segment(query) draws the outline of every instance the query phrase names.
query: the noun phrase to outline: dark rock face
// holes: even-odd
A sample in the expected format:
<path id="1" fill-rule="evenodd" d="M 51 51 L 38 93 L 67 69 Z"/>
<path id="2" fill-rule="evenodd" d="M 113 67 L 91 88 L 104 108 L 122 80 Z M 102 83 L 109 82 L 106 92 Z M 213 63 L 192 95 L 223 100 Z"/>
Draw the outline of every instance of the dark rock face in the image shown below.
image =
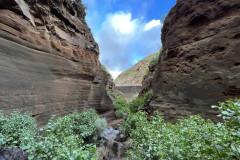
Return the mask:
<path id="1" fill-rule="evenodd" d="M 46 0 L 42 1 L 32 0 L 2 0 L 0 3 L 0 96 L 0 109 L 8 113 L 17 108 L 23 111 L 31 111 L 36 118 L 39 125 L 41 126 L 45 124 L 52 114 L 62 116 L 73 112 L 74 110 L 83 111 L 89 108 L 95 108 L 100 114 L 113 109 L 112 100 L 107 96 L 105 88 L 110 77 L 101 69 L 101 65 L 99 61 L 99 49 L 85 21 L 85 8 L 82 4 L 81 0 L 76 1 L 66 0 Z"/>
<path id="2" fill-rule="evenodd" d="M 162 31 L 162 37 L 163 51 L 155 68 L 152 72 L 155 75 L 151 82 L 144 81 L 143 84 L 151 84 L 142 88 L 151 87 L 154 92 L 154 100 L 150 103 L 150 107 L 160 110 L 165 118 L 170 121 L 174 121 L 182 116 L 186 116 L 194 114 L 200 114 L 206 118 L 210 118 L 217 121 L 215 117 L 215 112 L 210 106 L 226 99 L 240 97 L 240 8 L 240 0 L 210 0 L 206 1 L 198 0 L 178 0 L 176 6 L 172 8 L 165 21 Z"/>
<path id="3" fill-rule="evenodd" d="M 21 149 L 14 148 L 0 147 L 0 160 L 28 160 L 28 155 L 25 151 L 24 153 Z"/>

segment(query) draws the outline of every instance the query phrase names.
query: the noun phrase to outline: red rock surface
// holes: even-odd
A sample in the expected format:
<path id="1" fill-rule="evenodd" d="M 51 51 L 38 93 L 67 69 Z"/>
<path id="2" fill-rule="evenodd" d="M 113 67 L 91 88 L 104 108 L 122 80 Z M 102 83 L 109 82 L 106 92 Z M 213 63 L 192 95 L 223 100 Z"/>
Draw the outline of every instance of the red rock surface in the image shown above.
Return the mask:
<path id="1" fill-rule="evenodd" d="M 220 101 L 225 101 L 226 99 L 240 97 L 240 8 L 240 0 L 208 0 L 204 1 L 200 0 L 177 0 L 176 6 L 172 8 L 165 21 L 162 31 L 162 37 L 163 51 L 155 68 L 150 74 L 154 75 L 152 80 L 145 79 L 143 83 L 143 90 L 153 89 L 154 93 L 154 98 L 149 107 L 150 108 L 160 110 L 167 121 L 174 121 L 178 118 L 195 114 L 199 114 L 206 118 L 210 118 L 216 121 L 216 112 L 210 106 L 216 104 Z"/>
<path id="2" fill-rule="evenodd" d="M 101 65 L 99 61 L 99 51 L 98 46 L 93 37 L 90 30 L 85 21 L 85 8 L 82 4 L 81 0 L 76 1 L 66 0 L 2 0 L 0 3 L 0 96 L 0 109 L 8 113 L 17 108 L 23 111 L 31 111 L 36 118 L 40 126 L 45 124 L 52 114 L 62 116 L 73 112 L 74 110 L 83 111 L 89 108 L 94 108 L 101 113 L 108 112 L 113 110 L 112 101 L 106 94 L 106 86 L 110 77 L 101 69 Z"/>

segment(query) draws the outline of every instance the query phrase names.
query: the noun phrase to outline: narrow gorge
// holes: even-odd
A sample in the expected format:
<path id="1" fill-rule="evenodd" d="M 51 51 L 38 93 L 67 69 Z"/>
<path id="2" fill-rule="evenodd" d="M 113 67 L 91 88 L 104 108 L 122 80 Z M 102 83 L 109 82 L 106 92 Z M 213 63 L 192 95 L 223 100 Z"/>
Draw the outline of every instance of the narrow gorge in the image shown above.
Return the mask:
<path id="1" fill-rule="evenodd" d="M 101 63 L 99 46 L 95 39 L 100 40 L 92 32 L 86 21 L 87 6 L 83 4 L 82 0 L 0 0 L 0 160 L 59 159 L 87 160 L 91 159 L 106 160 L 145 159 L 153 160 L 158 159 L 200 159 L 236 159 L 240 158 L 240 49 L 240 0 L 177 0 L 175 5 L 169 12 L 162 23 L 159 19 L 159 24 L 162 28 L 161 35 L 162 48 L 135 64 L 132 68 L 121 73 L 114 83 L 111 75 Z M 96 14 L 92 17 L 92 21 L 103 18 Z M 119 37 L 112 37 L 111 41 L 120 41 Z M 140 23 L 140 21 L 133 20 L 133 22 Z M 142 29 L 136 28 L 137 32 Z M 111 17 L 110 13 L 106 17 Z M 116 47 L 116 57 L 118 48 Z"/>

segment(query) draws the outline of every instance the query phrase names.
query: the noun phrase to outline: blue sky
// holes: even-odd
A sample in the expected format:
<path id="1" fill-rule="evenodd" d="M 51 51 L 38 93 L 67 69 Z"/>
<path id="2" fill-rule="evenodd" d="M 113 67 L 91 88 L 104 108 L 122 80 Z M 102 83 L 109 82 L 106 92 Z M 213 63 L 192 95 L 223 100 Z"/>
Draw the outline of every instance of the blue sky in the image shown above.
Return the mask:
<path id="1" fill-rule="evenodd" d="M 169 10 L 176 4 L 176 0 L 82 0 L 87 7 L 87 15 L 86 19 L 88 24 L 91 29 L 95 39 L 99 45 L 100 51 L 100 60 L 103 65 L 108 69 L 114 78 L 119 74 L 133 66 L 137 62 L 143 58 L 149 55 L 158 51 L 161 47 L 161 41 L 160 39 L 162 23 L 161 21 L 163 16 L 168 14 Z"/>

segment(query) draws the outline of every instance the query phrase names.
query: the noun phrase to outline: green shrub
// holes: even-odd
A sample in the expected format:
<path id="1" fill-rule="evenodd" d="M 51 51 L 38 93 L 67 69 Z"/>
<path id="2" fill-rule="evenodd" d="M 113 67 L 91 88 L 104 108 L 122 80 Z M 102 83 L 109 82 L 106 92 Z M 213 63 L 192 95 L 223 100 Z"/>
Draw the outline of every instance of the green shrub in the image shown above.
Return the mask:
<path id="1" fill-rule="evenodd" d="M 223 118 L 227 124 L 231 127 L 235 128 L 239 128 L 240 126 L 240 99 L 234 101 L 233 100 L 229 100 L 225 102 L 221 102 L 220 101 L 219 106 L 212 106 L 212 108 L 216 108 L 220 110 L 217 111 L 221 113 L 218 116 Z"/>
<path id="2" fill-rule="evenodd" d="M 156 54 L 151 60 L 148 65 L 150 67 L 155 66 L 157 64 L 160 53 L 161 55 L 162 49 L 160 49 L 159 52 L 156 53 Z"/>
<path id="3" fill-rule="evenodd" d="M 102 119 L 98 118 L 95 122 L 94 125 L 96 129 L 95 137 L 97 137 L 97 138 L 106 130 L 107 126 L 107 122 L 105 118 L 100 118 Z"/>
<path id="4" fill-rule="evenodd" d="M 107 73 L 111 78 L 112 76 L 105 66 L 101 64 L 101 69 Z"/>
<path id="5" fill-rule="evenodd" d="M 193 116 L 188 119 L 182 119 L 176 124 L 169 124 L 165 123 L 161 116 L 151 117 L 150 121 L 147 119 L 145 114 L 138 114 L 135 118 L 135 130 L 131 130 L 130 134 L 132 139 L 131 148 L 128 152 L 128 158 L 137 160 L 140 159 L 184 159 L 188 160 L 197 159 L 240 159 L 240 153 L 239 151 L 240 147 L 240 135 L 233 135 L 234 130 L 221 123 L 215 124 L 209 120 L 207 122 L 199 116 Z"/>
<path id="6" fill-rule="evenodd" d="M 122 118 L 124 115 L 124 113 L 128 113 L 130 111 L 128 105 L 128 104 L 121 96 L 117 96 L 117 98 L 114 103 L 114 106 L 116 110 L 115 113 L 117 118 Z"/>
<path id="7" fill-rule="evenodd" d="M 41 129 L 42 134 L 39 134 L 37 129 L 35 125 L 34 126 L 35 119 L 31 117 L 29 113 L 21 115 L 19 111 L 15 111 L 11 114 L 5 117 L 1 111 L 0 113 L 0 146 L 13 147 L 19 147 L 26 151 L 29 155 L 28 159 L 32 160 L 57 159 L 70 159 L 83 160 L 96 159 L 96 154 L 95 145 L 96 141 L 102 133 L 106 128 L 107 124 L 105 119 L 100 119 L 95 110 L 91 109 L 85 112 L 81 113 L 75 112 L 67 116 L 59 118 L 58 119 L 53 116 L 49 121 L 45 129 Z"/>
<path id="8" fill-rule="evenodd" d="M 132 99 L 134 100 L 134 99 L 138 98 L 139 94 L 138 93 L 134 95 L 133 95 Z"/>
<path id="9" fill-rule="evenodd" d="M 127 106 L 117 109 L 115 113 L 117 118 L 123 118 L 125 113 L 129 113 L 130 111 L 129 107 Z"/>
<path id="10" fill-rule="evenodd" d="M 15 111 L 8 115 L 4 116 L 2 112 L 0 110 L 0 146 L 11 147 L 18 147 L 22 144 L 20 143 L 26 138 L 24 137 L 28 137 L 29 140 L 32 140 L 35 136 L 37 132 L 37 129 L 35 123 L 35 119 L 30 116 L 30 113 L 26 113 L 22 115 L 20 113 L 18 110 L 15 110 Z"/>
<path id="11" fill-rule="evenodd" d="M 218 123 L 216 124 L 209 120 L 206 121 L 199 116 L 192 116 L 187 119 L 180 119 L 178 123 L 175 124 L 165 123 L 161 116 L 158 115 L 147 118 L 147 113 L 140 111 L 134 113 L 132 112 L 122 124 L 122 127 L 126 134 L 132 138 L 132 142 L 130 148 L 127 153 L 129 159 L 137 160 L 142 159 L 182 159 L 190 160 L 195 159 L 222 159 L 227 160 L 236 159 L 240 159 L 240 134 L 239 123 L 235 121 L 238 120 L 239 106 L 239 101 L 228 101 L 225 103 L 221 103 L 219 108 L 222 115 L 227 119 L 226 123 Z M 141 99 L 145 98 L 145 102 L 152 98 L 149 92 Z M 228 111 L 229 113 L 223 112 Z"/>
<path id="12" fill-rule="evenodd" d="M 123 123 L 121 125 L 126 135 L 130 136 L 133 130 L 134 131 L 136 128 L 136 122 L 140 121 L 138 120 L 146 116 L 146 113 L 144 112 L 138 112 L 136 113 L 130 113 L 125 121 L 123 121 Z"/>
<path id="13" fill-rule="evenodd" d="M 129 108 L 131 113 L 136 113 L 136 112 L 144 110 L 144 107 L 148 105 L 149 105 L 150 102 L 153 96 L 153 91 L 151 90 L 147 92 L 146 92 L 143 97 L 139 98 L 137 98 L 133 100 L 129 103 Z"/>
<path id="14" fill-rule="evenodd" d="M 149 72 L 149 68 L 147 66 L 144 70 L 144 72 L 145 74 Z"/>

